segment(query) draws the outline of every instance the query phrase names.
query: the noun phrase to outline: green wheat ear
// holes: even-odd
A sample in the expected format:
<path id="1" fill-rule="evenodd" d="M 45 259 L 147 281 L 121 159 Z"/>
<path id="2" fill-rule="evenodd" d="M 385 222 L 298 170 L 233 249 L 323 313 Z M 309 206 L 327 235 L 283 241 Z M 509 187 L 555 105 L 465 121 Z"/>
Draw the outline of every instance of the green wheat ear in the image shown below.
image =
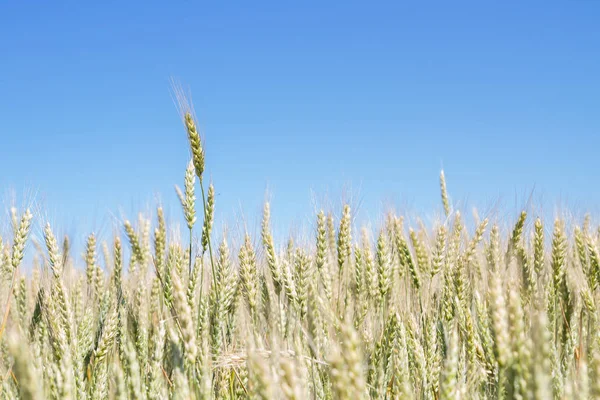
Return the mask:
<path id="1" fill-rule="evenodd" d="M 327 234 L 326 218 L 323 210 L 321 210 L 318 215 L 317 220 L 316 245 L 316 252 L 315 261 L 317 270 L 321 279 L 321 283 L 326 297 L 331 302 L 332 295 L 332 291 L 331 287 L 332 283 L 331 272 L 329 265 Z"/>
<path id="2" fill-rule="evenodd" d="M 270 203 L 265 202 L 263 210 L 263 214 L 261 235 L 267 261 L 267 264 L 269 268 L 277 294 L 280 293 L 282 285 L 282 276 L 281 269 L 276 256 L 274 242 L 270 227 Z"/>
<path id="3" fill-rule="evenodd" d="M 378 278 L 380 301 L 383 305 L 390 291 L 391 281 L 391 270 L 388 253 L 387 245 L 387 241 L 382 230 L 379 235 L 377 242 L 377 249 L 376 254 Z"/>
<path id="4" fill-rule="evenodd" d="M 440 182 L 441 198 L 446 218 L 450 215 L 451 209 L 449 200 L 447 190 L 445 175 L 443 170 L 441 170 L 440 175 Z"/>
<path id="5" fill-rule="evenodd" d="M 209 186 L 206 202 L 204 224 L 203 222 L 201 241 L 203 253 L 205 253 L 208 248 L 213 224 L 214 220 L 215 204 L 215 191 L 212 182 Z"/>
<path id="6" fill-rule="evenodd" d="M 240 278 L 244 292 L 252 317 L 256 317 L 256 313 L 258 309 L 259 282 L 255 253 L 251 241 L 250 236 L 246 234 L 244 241 L 239 253 L 240 273 Z"/>
<path id="7" fill-rule="evenodd" d="M 62 258 L 59 252 L 58 244 L 49 223 L 44 227 L 44 236 L 49 257 L 49 262 L 53 272 L 54 276 L 60 276 L 62 272 L 63 265 L 62 264 Z"/>
<path id="8" fill-rule="evenodd" d="M 541 278 L 544 268 L 544 257 L 545 259 L 544 250 L 544 230 L 542 220 L 539 218 L 537 218 L 534 225 L 534 269 L 537 276 Z"/>
<path id="9" fill-rule="evenodd" d="M 184 118 L 190 146 L 192 154 L 193 163 L 197 177 L 201 180 L 203 175 L 205 164 L 205 157 L 204 152 L 201 141 L 200 136 L 197 131 L 196 124 L 190 112 L 186 112 Z"/>
<path id="10" fill-rule="evenodd" d="M 21 218 L 20 222 L 19 222 L 15 231 L 12 252 L 11 260 L 12 272 L 16 271 L 23 260 L 25 247 L 27 239 L 28 238 L 31 225 L 31 221 L 33 216 L 28 208 Z"/>
<path id="11" fill-rule="evenodd" d="M 338 251 L 338 267 L 341 275 L 341 273 L 344 264 L 350 255 L 351 241 L 351 223 L 350 206 L 346 204 L 343 209 L 343 212 L 338 233 L 337 249 Z"/>
<path id="12" fill-rule="evenodd" d="M 439 273 L 442 269 L 445 264 L 446 248 L 446 239 L 447 231 L 444 225 L 441 225 L 438 229 L 436 237 L 435 247 L 433 256 L 432 265 L 431 275 L 432 277 Z"/>
<path id="13" fill-rule="evenodd" d="M 190 161 L 186 169 L 184 183 L 184 193 L 177 185 L 175 188 L 183 210 L 187 225 L 190 230 L 192 229 L 196 221 L 195 200 L 196 202 L 195 191 L 195 183 L 194 166 L 192 161 Z"/>

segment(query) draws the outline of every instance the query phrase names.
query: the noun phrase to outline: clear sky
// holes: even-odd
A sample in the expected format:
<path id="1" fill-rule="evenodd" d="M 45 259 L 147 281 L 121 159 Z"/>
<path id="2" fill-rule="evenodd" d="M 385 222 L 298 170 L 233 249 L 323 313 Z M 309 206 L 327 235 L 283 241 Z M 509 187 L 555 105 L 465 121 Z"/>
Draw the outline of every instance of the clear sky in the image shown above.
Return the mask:
<path id="1" fill-rule="evenodd" d="M 46 216 L 81 236 L 85 229 L 105 230 L 111 215 L 135 218 L 135 210 L 154 207 L 160 201 L 173 213 L 179 213 L 173 184 L 181 185 L 189 155 L 186 136 L 171 95 L 171 76 L 190 88 L 206 146 L 207 176 L 217 188 L 217 219 L 231 221 L 242 214 L 256 228 L 256 216 L 266 195 L 272 200 L 274 218 L 284 227 L 311 218 L 315 207 L 338 206 L 347 199 L 366 217 L 375 217 L 388 206 L 440 212 L 438 173 L 444 167 L 453 201 L 466 201 L 488 212 L 497 201 L 512 210 L 525 206 L 531 193 L 551 206 L 567 205 L 597 210 L 600 197 L 600 2 L 592 0 L 507 2 L 472 1 L 402 2 L 255 1 L 251 2 L 58 1 L 38 2 L 9 0 L 0 2 L 0 187 L 6 204 L 16 192 L 18 205 L 33 199 Z"/>

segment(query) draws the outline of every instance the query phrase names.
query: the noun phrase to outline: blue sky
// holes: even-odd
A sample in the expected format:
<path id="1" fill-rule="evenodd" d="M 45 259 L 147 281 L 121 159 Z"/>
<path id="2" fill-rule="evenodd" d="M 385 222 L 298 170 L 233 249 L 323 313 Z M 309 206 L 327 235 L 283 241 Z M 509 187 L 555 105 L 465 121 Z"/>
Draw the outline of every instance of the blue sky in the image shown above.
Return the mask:
<path id="1" fill-rule="evenodd" d="M 217 219 L 231 223 L 242 215 L 253 230 L 265 195 L 272 200 L 273 216 L 281 228 L 305 222 L 317 207 L 339 207 L 344 199 L 353 203 L 363 218 L 375 218 L 388 206 L 431 213 L 440 212 L 438 172 L 445 168 L 452 199 L 489 211 L 498 202 L 515 215 L 532 194 L 549 208 L 566 205 L 596 210 L 600 199 L 598 152 L 600 148 L 600 2 L 589 0 L 567 1 L 495 2 L 286 2 L 77 2 L 3 1 L 0 7 L 0 187 L 7 204 L 15 192 L 18 204 L 35 200 L 45 217 L 81 236 L 88 230 L 110 230 L 112 217 L 135 218 L 135 210 L 152 208 L 159 202 L 179 217 L 173 184 L 181 184 L 189 154 L 185 134 L 170 92 L 171 76 L 190 88 L 207 150 L 207 177 L 217 186 Z"/>

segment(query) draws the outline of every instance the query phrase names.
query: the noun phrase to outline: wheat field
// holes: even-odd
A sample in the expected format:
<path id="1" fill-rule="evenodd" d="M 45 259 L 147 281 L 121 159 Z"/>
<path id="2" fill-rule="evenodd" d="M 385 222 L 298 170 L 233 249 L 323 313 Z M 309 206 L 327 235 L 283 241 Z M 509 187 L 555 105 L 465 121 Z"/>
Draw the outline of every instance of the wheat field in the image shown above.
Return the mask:
<path id="1" fill-rule="evenodd" d="M 597 305 L 600 279 L 600 231 L 587 217 L 580 221 L 548 220 L 524 211 L 512 222 L 467 218 L 450 201 L 443 172 L 440 176 L 442 218 L 436 224 L 409 226 L 407 215 L 385 214 L 375 230 L 355 226 L 349 204 L 338 210 L 323 210 L 314 216 L 312 239 L 303 243 L 272 236 L 269 204 L 265 202 L 260 237 L 245 236 L 236 247 L 226 233 L 214 234 L 215 188 L 205 182 L 205 151 L 192 114 L 182 113 L 191 155 L 182 190 L 177 190 L 186 225 L 176 241 L 160 207 L 153 214 L 122 221 L 119 234 L 106 243 L 98 243 L 93 233 L 87 237 L 84 258 L 73 253 L 69 237 L 56 237 L 51 226 L 41 219 L 44 243 L 37 243 L 29 236 L 34 215 L 28 210 L 11 209 L 13 233 L 0 239 L 1 294 L 0 365 L 2 398 L 12 399 L 518 399 L 600 399 L 600 342 Z M 23 265 L 27 245 L 40 261 L 36 266 Z"/>

